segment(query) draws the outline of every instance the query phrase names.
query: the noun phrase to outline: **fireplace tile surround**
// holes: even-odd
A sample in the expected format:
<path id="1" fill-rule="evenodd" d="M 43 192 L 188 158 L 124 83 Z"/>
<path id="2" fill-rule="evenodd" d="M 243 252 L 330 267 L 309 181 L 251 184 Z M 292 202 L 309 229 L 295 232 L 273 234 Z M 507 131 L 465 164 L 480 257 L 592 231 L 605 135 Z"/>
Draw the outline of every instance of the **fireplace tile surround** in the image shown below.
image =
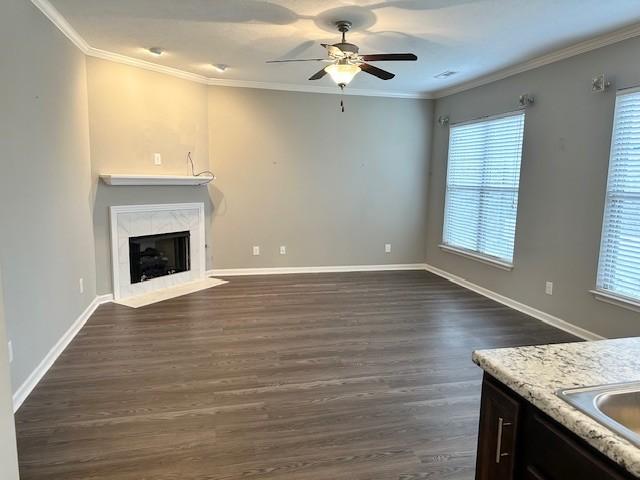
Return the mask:
<path id="1" fill-rule="evenodd" d="M 205 250 L 204 203 L 182 203 L 180 204 L 130 205 L 114 206 L 110 207 L 111 225 L 111 246 L 114 299 L 118 300 L 145 294 L 205 278 Z M 164 276 L 137 283 L 132 283 L 130 272 L 129 238 L 150 235 L 178 232 L 188 231 L 190 235 L 191 268 L 187 271 Z"/>

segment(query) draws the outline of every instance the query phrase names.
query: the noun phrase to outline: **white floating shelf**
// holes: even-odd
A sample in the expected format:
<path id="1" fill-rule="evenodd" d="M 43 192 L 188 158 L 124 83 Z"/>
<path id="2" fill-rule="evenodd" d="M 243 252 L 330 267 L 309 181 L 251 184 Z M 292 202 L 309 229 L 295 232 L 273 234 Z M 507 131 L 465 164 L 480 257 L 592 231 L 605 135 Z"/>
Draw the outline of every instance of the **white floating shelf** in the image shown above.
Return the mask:
<path id="1" fill-rule="evenodd" d="M 201 176 L 181 176 L 159 175 L 136 175 L 114 174 L 101 174 L 100 177 L 105 184 L 116 186 L 151 186 L 155 185 L 160 186 L 174 185 L 183 186 L 195 186 L 204 185 L 212 181 L 215 177 L 203 175 Z"/>

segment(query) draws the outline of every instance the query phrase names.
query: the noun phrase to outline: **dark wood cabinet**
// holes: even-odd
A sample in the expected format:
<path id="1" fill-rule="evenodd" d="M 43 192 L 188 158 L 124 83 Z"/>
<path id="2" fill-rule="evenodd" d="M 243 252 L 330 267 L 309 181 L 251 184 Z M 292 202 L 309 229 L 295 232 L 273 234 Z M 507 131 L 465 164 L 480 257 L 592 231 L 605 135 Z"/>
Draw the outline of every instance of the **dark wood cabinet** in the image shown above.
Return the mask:
<path id="1" fill-rule="evenodd" d="M 607 458 L 560 425 L 542 413 L 529 408 L 523 418 L 523 429 L 526 436 L 523 436 L 522 461 L 524 470 L 536 473 L 541 480 L 601 479 L 620 480 L 628 478 L 633 478 L 620 471 L 618 466 Z"/>
<path id="2" fill-rule="evenodd" d="M 476 480 L 508 480 L 514 478 L 516 440 L 519 422 L 520 403 L 493 383 L 485 380 L 482 388 L 481 407 L 479 431 L 479 437 L 484 440 L 478 443 L 476 474 Z"/>
<path id="3" fill-rule="evenodd" d="M 493 378 L 485 374 L 482 391 L 476 474 L 476 480 L 629 480 L 635 477 L 561 425 Z"/>
<path id="4" fill-rule="evenodd" d="M 547 480 L 547 477 L 544 477 L 535 467 L 529 466 L 524 469 L 523 479 L 526 480 Z"/>

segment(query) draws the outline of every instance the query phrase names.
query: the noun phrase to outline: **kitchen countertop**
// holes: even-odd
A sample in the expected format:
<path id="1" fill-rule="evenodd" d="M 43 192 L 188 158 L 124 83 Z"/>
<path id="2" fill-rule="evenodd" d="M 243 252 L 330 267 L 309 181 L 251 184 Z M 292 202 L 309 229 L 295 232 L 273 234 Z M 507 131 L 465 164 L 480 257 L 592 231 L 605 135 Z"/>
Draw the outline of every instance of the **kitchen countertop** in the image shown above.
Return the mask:
<path id="1" fill-rule="evenodd" d="M 474 351 L 472 360 L 490 375 L 583 439 L 595 448 L 636 476 L 640 477 L 640 449 L 560 399 L 554 393 L 560 389 L 636 381 L 640 381 L 640 337 L 632 338 L 523 347 Z"/>

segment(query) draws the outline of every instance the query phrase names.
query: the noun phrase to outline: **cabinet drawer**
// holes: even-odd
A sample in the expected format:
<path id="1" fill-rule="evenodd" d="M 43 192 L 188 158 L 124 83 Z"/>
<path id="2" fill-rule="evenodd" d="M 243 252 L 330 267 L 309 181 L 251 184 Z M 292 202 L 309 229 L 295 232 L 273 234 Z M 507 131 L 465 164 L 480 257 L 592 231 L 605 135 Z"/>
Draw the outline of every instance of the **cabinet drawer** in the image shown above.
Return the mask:
<path id="1" fill-rule="evenodd" d="M 483 382 L 479 431 L 478 452 L 476 470 L 476 480 L 513 480 L 514 476 L 515 458 L 517 433 L 520 411 L 520 402 L 486 377 Z"/>
<path id="2" fill-rule="evenodd" d="M 625 480 L 630 478 L 627 473 L 619 469 L 601 454 L 588 446 L 584 445 L 576 438 L 535 409 L 530 409 L 525 416 L 523 428 L 523 439 L 525 443 L 523 447 L 523 477 L 529 480 L 583 480 L 587 479 L 610 480 Z"/>

